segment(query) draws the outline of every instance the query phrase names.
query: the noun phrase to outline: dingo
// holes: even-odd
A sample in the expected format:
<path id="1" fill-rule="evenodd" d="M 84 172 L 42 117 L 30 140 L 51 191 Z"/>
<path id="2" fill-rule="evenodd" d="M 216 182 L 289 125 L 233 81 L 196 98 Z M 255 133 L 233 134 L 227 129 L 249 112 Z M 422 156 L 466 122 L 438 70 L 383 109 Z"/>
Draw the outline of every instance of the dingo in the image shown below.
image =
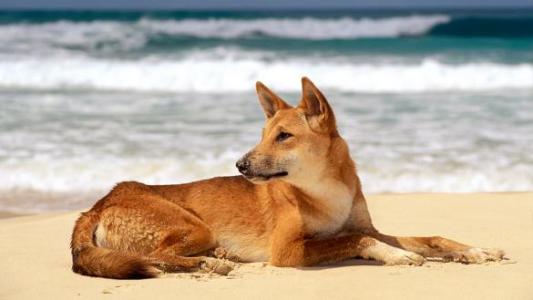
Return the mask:
<path id="1" fill-rule="evenodd" d="M 476 248 L 437 236 L 427 237 L 398 237 L 381 234 L 373 226 L 353 161 L 346 143 L 338 133 L 334 112 L 324 96 L 308 78 L 302 78 L 303 97 L 298 106 L 292 107 L 260 82 L 256 85 L 259 101 L 267 118 L 260 143 L 240 159 L 236 165 L 242 176 L 220 177 L 179 185 L 147 185 L 135 182 L 122 182 L 78 219 L 73 230 L 71 245 L 74 272 L 86 275 L 114 278 L 142 278 L 153 277 L 162 272 L 205 270 L 225 274 L 232 270 L 232 263 L 225 260 L 205 256 L 217 247 L 216 253 L 245 262 L 266 261 L 275 266 L 288 267 L 306 266 L 358 257 L 376 260 L 388 265 L 404 264 L 421 265 L 427 258 L 468 263 L 502 260 L 504 253 L 500 250 Z"/>

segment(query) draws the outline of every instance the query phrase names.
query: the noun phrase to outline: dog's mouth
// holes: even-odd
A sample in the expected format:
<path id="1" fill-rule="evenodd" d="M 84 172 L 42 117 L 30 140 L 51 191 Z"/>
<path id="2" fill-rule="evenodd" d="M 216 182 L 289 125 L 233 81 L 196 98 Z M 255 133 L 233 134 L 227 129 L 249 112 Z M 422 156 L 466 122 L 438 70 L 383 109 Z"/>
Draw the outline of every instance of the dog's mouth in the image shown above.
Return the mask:
<path id="1" fill-rule="evenodd" d="M 266 173 L 250 174 L 244 174 L 244 175 L 248 180 L 253 181 L 267 181 L 276 178 L 284 177 L 288 175 L 288 172 L 286 171 L 281 171 L 279 172 L 272 173 L 264 174 Z"/>

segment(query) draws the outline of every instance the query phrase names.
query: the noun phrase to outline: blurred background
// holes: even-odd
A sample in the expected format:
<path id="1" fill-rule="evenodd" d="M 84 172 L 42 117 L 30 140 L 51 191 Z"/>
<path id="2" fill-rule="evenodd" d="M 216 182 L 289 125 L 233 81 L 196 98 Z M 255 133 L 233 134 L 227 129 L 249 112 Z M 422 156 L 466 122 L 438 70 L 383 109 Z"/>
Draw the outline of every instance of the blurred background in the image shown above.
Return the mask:
<path id="1" fill-rule="evenodd" d="M 476 192 L 533 190 L 533 2 L 517 0 L 467 1 L 310 1 L 306 4 L 299 1 L 119 1 L 1 0 L 0 5 L 0 211 L 31 212 L 77 209 L 88 206 L 120 180 L 138 180 L 152 184 L 175 183 L 216 176 L 237 174 L 233 163 L 259 140 L 264 117 L 255 97 L 254 82 L 259 79 L 294 104 L 300 97 L 300 76 L 309 76 L 324 92 L 335 109 L 342 135 L 348 140 L 367 193 L 410 192 Z"/>

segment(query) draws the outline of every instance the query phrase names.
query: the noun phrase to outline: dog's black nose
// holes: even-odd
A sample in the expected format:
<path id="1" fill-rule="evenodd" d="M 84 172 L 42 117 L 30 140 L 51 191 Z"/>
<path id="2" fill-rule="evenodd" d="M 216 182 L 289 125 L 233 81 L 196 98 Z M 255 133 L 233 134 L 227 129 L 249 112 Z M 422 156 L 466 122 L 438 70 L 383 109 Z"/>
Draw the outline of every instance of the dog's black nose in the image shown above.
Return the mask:
<path id="1" fill-rule="evenodd" d="M 237 161 L 236 166 L 240 173 L 245 174 L 248 172 L 250 165 L 250 163 L 248 159 L 241 159 Z"/>

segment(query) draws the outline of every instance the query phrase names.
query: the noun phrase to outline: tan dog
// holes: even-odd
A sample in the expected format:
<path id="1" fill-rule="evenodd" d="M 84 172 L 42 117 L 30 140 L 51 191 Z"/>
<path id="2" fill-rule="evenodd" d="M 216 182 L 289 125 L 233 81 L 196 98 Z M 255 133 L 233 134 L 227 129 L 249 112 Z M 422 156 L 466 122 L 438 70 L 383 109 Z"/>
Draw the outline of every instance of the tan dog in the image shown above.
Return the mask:
<path id="1" fill-rule="evenodd" d="M 298 107 L 292 107 L 258 81 L 257 92 L 266 116 L 261 142 L 236 163 L 243 176 L 221 177 L 179 185 L 147 185 L 135 182 L 122 182 L 78 219 L 73 232 L 71 245 L 74 271 L 86 275 L 116 278 L 140 278 L 153 277 L 162 271 L 191 271 L 203 269 L 225 274 L 231 270 L 231 262 L 204 256 L 211 250 L 220 246 L 229 257 L 236 257 L 243 262 L 266 261 L 275 266 L 286 267 L 306 266 L 358 257 L 377 260 L 389 265 L 402 264 L 422 265 L 427 257 L 466 263 L 478 263 L 503 259 L 503 252 L 498 250 L 475 248 L 441 237 L 397 237 L 381 234 L 373 227 L 354 162 L 351 158 L 347 144 L 339 135 L 333 111 L 323 95 L 308 78 L 302 78 L 303 97 Z"/>

